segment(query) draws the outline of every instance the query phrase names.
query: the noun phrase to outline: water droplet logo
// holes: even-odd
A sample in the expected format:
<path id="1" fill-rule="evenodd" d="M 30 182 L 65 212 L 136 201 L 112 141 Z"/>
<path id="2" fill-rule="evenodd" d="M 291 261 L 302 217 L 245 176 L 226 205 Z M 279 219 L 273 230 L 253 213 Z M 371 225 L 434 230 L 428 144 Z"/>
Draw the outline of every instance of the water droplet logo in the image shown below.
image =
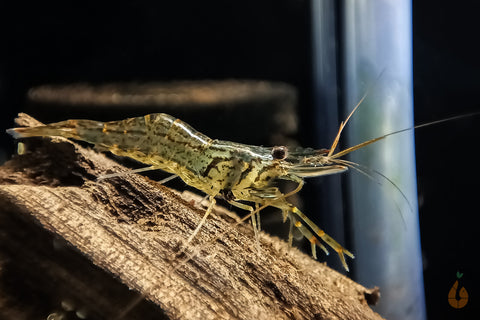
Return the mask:
<path id="1" fill-rule="evenodd" d="M 468 301 L 468 294 L 467 290 L 463 287 L 461 287 L 458 293 L 458 299 L 457 297 L 457 293 L 459 282 L 458 280 L 463 276 L 463 273 L 457 272 L 456 277 L 457 275 L 457 279 L 451 288 L 448 294 L 448 301 L 450 305 L 454 308 L 459 309 L 465 307 Z"/>

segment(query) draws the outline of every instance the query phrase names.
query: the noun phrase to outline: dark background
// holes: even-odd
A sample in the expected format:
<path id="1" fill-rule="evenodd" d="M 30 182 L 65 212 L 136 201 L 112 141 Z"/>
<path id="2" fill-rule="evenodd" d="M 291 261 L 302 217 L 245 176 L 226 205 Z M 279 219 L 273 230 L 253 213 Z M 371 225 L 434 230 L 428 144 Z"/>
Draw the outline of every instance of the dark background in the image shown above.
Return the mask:
<path id="1" fill-rule="evenodd" d="M 23 108 L 26 90 L 33 86 L 48 83 L 131 81 L 240 78 L 284 81 L 298 87 L 301 128 L 299 136 L 302 145 L 311 146 L 314 124 L 308 115 L 312 113 L 310 2 L 301 0 L 280 1 L 202 2 L 119 1 L 112 5 L 96 2 L 32 2 L 18 1 L 2 5 L 0 16 L 2 26 L 0 54 L 0 105 L 2 109 L 0 131 L 12 126 L 12 118 Z M 480 116 L 476 116 L 416 130 L 416 143 L 418 186 L 427 311 L 429 319 L 472 319 L 476 307 L 477 276 L 475 265 L 478 224 L 476 220 L 479 174 L 476 158 L 479 137 Z M 458 4 L 445 1 L 413 1 L 413 21 L 415 120 L 417 124 L 480 110 L 478 91 L 480 87 L 480 50 L 477 43 L 480 24 L 477 16 L 480 8 L 476 1 L 463 1 Z M 457 271 L 464 273 L 462 284 L 470 294 L 470 302 L 464 309 L 456 310 L 447 305 L 447 294 L 455 280 Z M 14 148 L 10 136 L 0 134 L 0 143 L 8 156 Z"/>

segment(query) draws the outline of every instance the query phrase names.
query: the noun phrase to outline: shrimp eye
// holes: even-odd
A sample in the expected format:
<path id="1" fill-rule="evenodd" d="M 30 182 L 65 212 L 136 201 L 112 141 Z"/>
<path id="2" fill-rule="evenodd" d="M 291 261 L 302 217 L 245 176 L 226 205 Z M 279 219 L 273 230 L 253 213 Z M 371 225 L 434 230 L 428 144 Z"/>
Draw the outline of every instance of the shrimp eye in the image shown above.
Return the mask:
<path id="1" fill-rule="evenodd" d="M 273 158 L 273 159 L 282 160 L 286 158 L 287 156 L 287 148 L 283 146 L 274 146 L 271 153 Z"/>

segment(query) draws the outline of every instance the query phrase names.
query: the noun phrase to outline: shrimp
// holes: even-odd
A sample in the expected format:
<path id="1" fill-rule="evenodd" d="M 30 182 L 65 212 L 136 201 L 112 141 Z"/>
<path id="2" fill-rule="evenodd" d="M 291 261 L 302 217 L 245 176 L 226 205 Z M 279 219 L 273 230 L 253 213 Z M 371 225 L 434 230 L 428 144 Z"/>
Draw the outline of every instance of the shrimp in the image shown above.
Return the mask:
<path id="1" fill-rule="evenodd" d="M 7 132 L 16 138 L 59 136 L 92 143 L 98 149 L 111 152 L 116 155 L 129 157 L 148 165 L 148 170 L 162 170 L 180 177 L 185 183 L 207 194 L 210 203 L 198 225 L 189 238 L 189 243 L 199 231 L 214 207 L 216 197 L 221 197 L 234 206 L 249 211 L 256 232 L 254 214 L 268 205 L 282 210 L 284 223 L 288 218 L 290 222 L 289 244 L 292 242 L 292 230 L 295 226 L 311 244 L 312 255 L 316 259 L 316 245 L 328 254 L 327 248 L 322 244 L 321 240 L 336 251 L 344 268 L 348 271 L 345 255 L 354 259 L 354 255 L 322 230 L 297 207 L 287 201 L 287 197 L 300 191 L 306 178 L 335 174 L 347 171 L 349 167 L 359 170 L 353 163 L 337 158 L 380 139 L 373 139 L 334 154 L 343 128 L 362 101 L 362 99 L 348 117 L 341 125 L 330 149 L 315 150 L 310 148 L 291 150 L 284 146 L 264 147 L 212 139 L 194 129 L 182 121 L 164 113 L 151 114 L 119 121 L 103 122 L 88 120 L 68 120 L 36 127 L 8 129 Z M 272 183 L 278 179 L 294 181 L 298 186 L 286 195 Z M 253 202 L 257 209 L 251 206 L 240 201 Z"/>

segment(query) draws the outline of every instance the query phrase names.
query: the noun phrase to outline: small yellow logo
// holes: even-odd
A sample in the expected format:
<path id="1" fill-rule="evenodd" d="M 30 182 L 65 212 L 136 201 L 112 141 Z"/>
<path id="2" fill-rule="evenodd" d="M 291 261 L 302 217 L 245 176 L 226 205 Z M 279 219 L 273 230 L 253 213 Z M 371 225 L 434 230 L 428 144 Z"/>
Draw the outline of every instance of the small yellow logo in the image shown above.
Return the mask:
<path id="1" fill-rule="evenodd" d="M 457 279 L 451 288 L 448 294 L 448 301 L 450 305 L 454 308 L 459 309 L 465 307 L 468 301 L 468 294 L 467 290 L 463 287 L 461 287 L 458 293 L 459 300 L 458 298 L 457 300 L 457 292 L 459 283 L 458 280 L 459 279 L 463 276 L 463 273 L 457 272 Z"/>

